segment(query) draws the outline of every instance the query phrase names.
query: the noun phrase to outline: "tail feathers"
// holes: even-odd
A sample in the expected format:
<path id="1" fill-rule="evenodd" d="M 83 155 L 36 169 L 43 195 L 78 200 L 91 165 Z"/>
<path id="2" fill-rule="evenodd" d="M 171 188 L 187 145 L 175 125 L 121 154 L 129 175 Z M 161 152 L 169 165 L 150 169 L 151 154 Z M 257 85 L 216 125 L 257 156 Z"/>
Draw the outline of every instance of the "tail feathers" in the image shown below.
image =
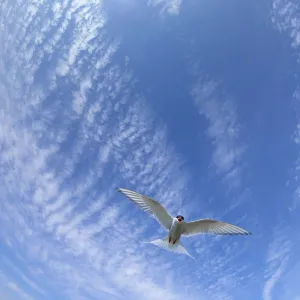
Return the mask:
<path id="1" fill-rule="evenodd" d="M 145 242 L 143 243 L 153 244 L 157 246 L 168 250 L 179 254 L 184 254 L 194 259 L 195 259 L 194 257 L 190 255 L 188 251 L 187 251 L 180 241 L 177 241 L 174 245 L 173 243 L 169 243 L 168 238 L 167 236 L 166 238 L 154 240 L 155 241 Z"/>

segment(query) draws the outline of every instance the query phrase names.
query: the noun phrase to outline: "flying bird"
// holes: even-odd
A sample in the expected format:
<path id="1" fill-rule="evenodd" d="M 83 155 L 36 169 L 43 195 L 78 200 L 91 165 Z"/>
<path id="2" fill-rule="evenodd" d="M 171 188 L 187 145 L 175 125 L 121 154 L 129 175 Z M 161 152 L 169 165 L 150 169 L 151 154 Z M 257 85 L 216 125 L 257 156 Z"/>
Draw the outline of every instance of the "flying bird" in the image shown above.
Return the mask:
<path id="1" fill-rule="evenodd" d="M 147 242 L 174 252 L 188 255 L 193 258 L 188 252 L 182 244 L 180 240 L 181 236 L 188 237 L 203 234 L 228 235 L 250 235 L 251 233 L 241 227 L 212 219 L 201 219 L 185 223 L 183 215 L 178 215 L 174 217 L 157 201 L 151 198 L 131 190 L 120 188 L 116 189 L 123 194 L 143 210 L 148 213 L 157 220 L 164 229 L 169 232 L 165 238 L 155 240 L 150 242 Z"/>

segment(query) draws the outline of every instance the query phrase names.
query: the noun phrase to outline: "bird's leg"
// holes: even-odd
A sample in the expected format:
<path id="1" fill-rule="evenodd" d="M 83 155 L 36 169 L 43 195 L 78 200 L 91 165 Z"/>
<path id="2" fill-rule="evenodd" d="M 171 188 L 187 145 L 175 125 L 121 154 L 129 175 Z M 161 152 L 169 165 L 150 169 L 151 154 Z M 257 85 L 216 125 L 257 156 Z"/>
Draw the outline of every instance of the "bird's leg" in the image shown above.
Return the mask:
<path id="1" fill-rule="evenodd" d="M 169 236 L 169 243 L 171 243 L 171 236 Z"/>
<path id="2" fill-rule="evenodd" d="M 176 238 L 173 242 L 173 244 L 175 244 L 177 240 Z"/>

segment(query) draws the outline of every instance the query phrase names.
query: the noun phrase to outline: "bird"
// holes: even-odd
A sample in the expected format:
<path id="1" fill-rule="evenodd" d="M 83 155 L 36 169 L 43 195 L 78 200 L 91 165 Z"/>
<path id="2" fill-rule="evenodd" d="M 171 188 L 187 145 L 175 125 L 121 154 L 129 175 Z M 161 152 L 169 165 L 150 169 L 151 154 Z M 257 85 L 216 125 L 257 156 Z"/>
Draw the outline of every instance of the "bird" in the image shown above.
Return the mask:
<path id="1" fill-rule="evenodd" d="M 174 217 L 170 214 L 162 204 L 152 198 L 131 190 L 123 188 L 115 188 L 121 193 L 134 203 L 141 209 L 157 220 L 158 222 L 168 233 L 166 237 L 145 243 L 153 244 L 157 246 L 180 254 L 184 254 L 194 259 L 194 258 L 186 249 L 181 242 L 181 237 L 190 237 L 201 234 L 226 235 L 251 235 L 252 233 L 238 226 L 228 223 L 212 219 L 200 219 L 189 222 L 185 222 L 185 218 L 181 215 Z"/>

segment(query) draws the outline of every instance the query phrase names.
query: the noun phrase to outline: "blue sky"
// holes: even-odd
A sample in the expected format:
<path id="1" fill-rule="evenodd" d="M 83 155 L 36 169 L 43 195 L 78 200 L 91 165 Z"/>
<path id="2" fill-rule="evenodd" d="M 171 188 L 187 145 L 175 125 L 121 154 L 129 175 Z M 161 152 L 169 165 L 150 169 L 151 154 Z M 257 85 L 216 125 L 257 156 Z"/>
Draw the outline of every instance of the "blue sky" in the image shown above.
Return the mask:
<path id="1" fill-rule="evenodd" d="M 282 0 L 248 2 L 236 0 L 226 1 L 137 0 L 87 1 L 78 0 L 42 1 L 7 1 L 1 5 L 0 91 L 0 198 L 0 297 L 7 299 L 147 299 L 254 300 L 300 299 L 298 279 L 300 272 L 299 248 L 300 142 L 300 8 L 296 1 Z M 252 232 L 252 236 L 223 237 L 201 236 L 183 240 L 184 245 L 197 261 L 141 242 L 163 237 L 165 233 L 157 223 L 116 191 L 116 186 L 131 189 L 156 198 L 174 215 L 181 214 L 188 220 L 211 217 L 242 226 Z"/>

